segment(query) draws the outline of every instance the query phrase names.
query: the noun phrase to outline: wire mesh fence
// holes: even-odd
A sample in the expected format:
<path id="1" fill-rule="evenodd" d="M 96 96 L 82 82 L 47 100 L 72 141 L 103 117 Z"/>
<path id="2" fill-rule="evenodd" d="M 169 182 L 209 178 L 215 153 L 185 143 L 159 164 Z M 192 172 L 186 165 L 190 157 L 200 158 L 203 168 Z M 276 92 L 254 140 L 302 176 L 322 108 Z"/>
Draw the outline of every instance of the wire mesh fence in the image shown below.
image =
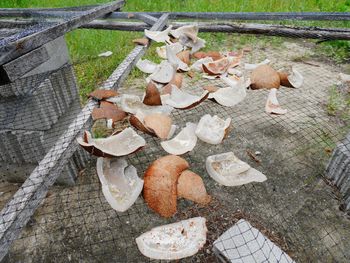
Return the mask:
<path id="1" fill-rule="evenodd" d="M 268 57 L 275 68 L 294 66 L 304 75 L 304 84 L 300 89 L 284 88 L 279 89 L 279 101 L 289 112 L 285 115 L 269 115 L 264 110 L 268 90 L 248 90 L 246 100 L 233 107 L 225 107 L 208 100 L 189 110 L 173 110 L 171 117 L 180 130 L 189 122 L 197 123 L 204 114 L 217 115 L 221 118 L 232 117 L 232 129 L 228 137 L 220 145 L 209 145 L 199 140 L 194 150 L 182 156 L 190 163 L 191 169 L 203 178 L 207 191 L 214 198 L 207 207 L 182 199 L 178 201 L 178 212 L 171 219 L 163 219 L 149 209 L 141 196 L 127 212 L 116 212 L 105 200 L 95 168 L 95 159 L 77 146 L 76 139 L 85 130 L 91 130 L 92 124 L 90 114 L 97 103 L 91 99 L 83 108 L 78 98 L 78 89 L 72 66 L 68 62 L 46 72 L 18 79 L 11 83 L 0 86 L 0 168 L 2 176 L 0 202 L 2 213 L 0 227 L 2 248 L 14 241 L 3 261 L 10 262 L 66 261 L 109 262 L 144 262 L 149 260 L 140 253 L 134 239 L 154 227 L 198 216 L 206 218 L 208 231 L 206 244 L 198 253 L 183 262 L 211 262 L 218 260 L 212 248 L 216 239 L 232 226 L 245 220 L 254 228 L 253 241 L 260 242 L 261 233 L 276 245 L 296 262 L 347 262 L 350 257 L 348 237 L 350 233 L 350 222 L 344 209 L 342 194 L 348 193 L 347 187 L 339 190 L 326 178 L 325 168 L 337 143 L 344 140 L 349 128 L 348 120 L 330 111 L 330 92 L 334 89 L 347 93 L 348 84 L 337 84 L 341 68 L 326 60 L 305 61 L 296 59 L 312 49 L 309 42 L 294 42 L 283 38 L 279 46 L 267 45 L 255 46 L 250 53 L 243 57 L 243 62 L 259 62 Z M 232 151 L 240 158 L 265 174 L 268 179 L 262 183 L 254 183 L 236 187 L 224 187 L 216 183 L 204 169 L 207 156 Z M 125 85 L 121 85 L 131 67 L 144 54 L 146 47 L 137 46 L 104 84 L 103 88 L 121 87 L 117 90 L 122 94 L 143 95 L 144 79 L 134 79 L 131 75 Z M 158 158 L 167 154 L 160 145 L 160 139 L 138 132 L 148 144 L 140 151 L 127 157 L 128 163 L 134 165 L 141 178 L 149 165 Z M 268 262 L 275 249 L 273 245 L 263 246 L 247 254 L 242 253 L 241 246 L 247 246 L 251 240 L 247 240 L 241 245 L 237 243 L 237 234 L 227 237 L 235 246 L 223 250 L 238 253 L 234 260 L 248 261 L 256 251 L 261 252 L 259 262 Z M 195 94 L 201 94 L 204 86 L 213 85 L 225 87 L 225 83 L 219 79 L 192 78 L 184 74 L 183 90 Z M 165 25 L 167 16 L 163 16 L 154 27 L 159 30 Z M 27 217 L 39 206 L 27 224 L 18 219 Z M 349 142 L 343 141 L 343 152 L 350 151 Z M 345 170 L 339 181 L 347 179 Z M 346 157 L 338 161 L 346 165 Z"/>

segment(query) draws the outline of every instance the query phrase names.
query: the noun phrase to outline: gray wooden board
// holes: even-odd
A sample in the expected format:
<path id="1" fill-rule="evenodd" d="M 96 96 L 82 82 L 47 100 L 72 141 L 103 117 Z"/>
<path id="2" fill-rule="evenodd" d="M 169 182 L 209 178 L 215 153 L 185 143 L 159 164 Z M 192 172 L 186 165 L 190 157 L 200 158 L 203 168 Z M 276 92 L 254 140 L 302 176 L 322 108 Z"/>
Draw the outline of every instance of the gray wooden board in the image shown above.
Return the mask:
<path id="1" fill-rule="evenodd" d="M 88 128 L 91 124 L 91 112 L 97 105 L 96 101 L 90 100 L 87 104 L 71 123 L 64 134 L 60 137 L 34 170 L 29 177 L 2 210 L 0 218 L 0 261 L 4 258 L 11 244 L 15 240 L 34 212 L 46 195 L 49 187 L 55 182 L 63 167 L 74 152 L 77 146 L 76 140 L 81 134 L 83 130 Z M 125 79 L 139 59 L 145 53 L 147 46 L 136 46 L 133 50 L 123 61 L 111 75 L 105 83 L 100 88 L 105 89 L 117 88 Z M 169 16 L 165 14 L 154 25 L 151 30 L 157 31 L 163 29 L 166 24 Z"/>
<path id="2" fill-rule="evenodd" d="M 22 34 L 17 35 L 6 38 L 0 41 L 0 65 L 12 60 L 56 38 L 63 35 L 68 32 L 78 27 L 95 19 L 122 7 L 125 1 L 118 1 L 99 6 L 91 9 L 92 10 L 85 11 L 78 16 L 70 18 L 54 25 L 45 26 L 37 28 L 32 31 L 28 29 L 28 35 L 24 37 Z"/>

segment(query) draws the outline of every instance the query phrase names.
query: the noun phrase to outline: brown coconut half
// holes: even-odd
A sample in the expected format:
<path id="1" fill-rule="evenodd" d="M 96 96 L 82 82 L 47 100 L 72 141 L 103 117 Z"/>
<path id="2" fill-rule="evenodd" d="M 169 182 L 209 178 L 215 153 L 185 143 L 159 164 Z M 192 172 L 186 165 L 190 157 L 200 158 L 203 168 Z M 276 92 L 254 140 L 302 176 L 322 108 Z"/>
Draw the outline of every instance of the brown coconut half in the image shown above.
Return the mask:
<path id="1" fill-rule="evenodd" d="M 188 65 L 190 64 L 190 52 L 189 50 L 185 50 L 175 55 L 179 58 L 179 59 Z"/>
<path id="2" fill-rule="evenodd" d="M 144 104 L 152 106 L 161 105 L 162 105 L 160 97 L 160 93 L 154 82 L 150 81 L 147 85 L 146 89 L 146 93 L 144 98 L 143 101 Z"/>
<path id="3" fill-rule="evenodd" d="M 189 170 L 184 170 L 181 174 L 178 179 L 177 189 L 178 197 L 187 199 L 202 205 L 204 205 L 208 204 L 211 200 L 211 196 L 207 194 L 207 192 L 205 186 L 201 177 L 195 173 Z"/>
<path id="4" fill-rule="evenodd" d="M 92 98 L 96 100 L 102 100 L 107 99 L 111 97 L 117 96 L 119 94 L 116 91 L 112 90 L 98 89 L 89 94 L 89 98 Z"/>
<path id="5" fill-rule="evenodd" d="M 172 124 L 172 120 L 168 115 L 157 113 L 153 114 L 151 114 L 144 117 L 144 124 L 146 128 L 154 132 L 158 137 L 162 139 L 166 139 L 168 136 L 171 129 Z"/>
<path id="6" fill-rule="evenodd" d="M 144 183 L 143 196 L 146 202 L 151 209 L 157 213 L 164 217 L 171 217 L 176 213 L 177 209 L 177 185 L 178 179 L 180 175 L 184 170 L 188 169 L 189 165 L 187 161 L 180 157 L 173 155 L 168 155 L 158 159 L 151 164 L 146 171 L 144 175 Z"/>
<path id="7" fill-rule="evenodd" d="M 149 44 L 149 39 L 147 38 L 140 38 L 138 39 L 134 39 L 133 42 L 134 43 L 139 45 L 146 46 Z"/>
<path id="8" fill-rule="evenodd" d="M 100 108 L 94 108 L 92 112 L 92 116 L 93 120 L 104 119 L 112 119 L 113 122 L 116 122 L 124 119 L 127 115 L 127 113 L 120 109 L 114 104 L 109 102 L 103 101 L 101 101 L 100 106 Z"/>
<path id="9" fill-rule="evenodd" d="M 257 89 L 271 89 L 276 88 L 277 90 L 280 86 L 280 77 L 276 70 L 274 70 L 271 66 L 267 65 L 261 65 L 254 69 L 250 77 L 251 83 L 250 87 L 254 90 Z"/>
<path id="10" fill-rule="evenodd" d="M 211 76 L 216 75 L 220 75 L 226 72 L 227 70 L 230 66 L 230 62 L 228 58 L 225 57 L 223 58 L 212 62 L 206 63 L 202 65 L 203 69 L 204 72 Z"/>

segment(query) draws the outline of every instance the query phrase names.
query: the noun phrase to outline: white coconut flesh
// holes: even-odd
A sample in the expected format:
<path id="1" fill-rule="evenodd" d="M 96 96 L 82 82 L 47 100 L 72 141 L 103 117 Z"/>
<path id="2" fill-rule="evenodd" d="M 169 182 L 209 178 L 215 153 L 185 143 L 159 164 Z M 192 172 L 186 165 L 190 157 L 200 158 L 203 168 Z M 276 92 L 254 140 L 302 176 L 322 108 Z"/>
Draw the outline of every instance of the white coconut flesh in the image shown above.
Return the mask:
<path id="1" fill-rule="evenodd" d="M 207 230 L 206 223 L 206 219 L 202 217 L 193 218 L 170 224 L 156 227 L 136 238 L 136 241 L 138 248 L 142 254 L 149 258 L 161 260 L 175 260 L 191 256 L 197 253 L 203 246 L 206 242 L 206 236 Z"/>
<path id="2" fill-rule="evenodd" d="M 232 107 L 243 101 L 247 94 L 246 90 L 247 89 L 243 86 L 234 88 L 231 87 L 221 88 L 216 91 L 209 94 L 209 99 L 215 99 L 215 101 L 221 105 L 229 107 Z"/>
<path id="3" fill-rule="evenodd" d="M 201 96 L 198 96 L 187 93 L 174 85 L 172 85 L 172 87 L 171 94 L 166 96 L 161 96 L 162 104 L 166 104 L 175 108 L 179 109 L 183 109 L 188 108 L 195 104 L 199 102 L 205 97 L 207 96 L 208 92 L 209 91 L 204 91 Z"/>
<path id="4" fill-rule="evenodd" d="M 143 180 L 138 177 L 136 168 L 131 165 L 129 167 L 127 161 L 123 158 L 116 159 L 102 158 L 101 157 L 97 159 L 97 173 L 99 177 L 100 181 L 102 185 L 102 191 L 106 200 L 112 208 L 119 212 L 123 212 L 130 208 L 135 202 L 141 192 L 143 188 Z"/>
<path id="5" fill-rule="evenodd" d="M 233 152 L 228 152 L 220 154 L 217 155 L 209 156 L 206 161 L 206 168 L 209 175 L 217 182 L 225 186 L 237 186 L 242 185 L 253 182 L 262 182 L 267 179 L 265 175 L 253 168 L 252 168 L 246 163 L 240 160 L 235 156 Z"/>
<path id="6" fill-rule="evenodd" d="M 253 70 L 257 68 L 258 66 L 262 65 L 266 65 L 270 63 L 271 61 L 268 59 L 263 60 L 262 62 L 255 64 L 253 64 L 245 63 L 244 68 L 247 70 Z"/>
<path id="7" fill-rule="evenodd" d="M 161 142 L 161 145 L 164 150 L 169 153 L 175 155 L 181 155 L 190 151 L 194 148 L 197 142 L 197 137 L 195 133 L 197 126 L 196 124 L 192 123 L 187 123 L 185 128 L 182 129 L 173 139 L 166 141 Z"/>
<path id="8" fill-rule="evenodd" d="M 177 69 L 179 69 L 183 71 L 189 71 L 190 69 L 187 64 L 183 62 L 169 46 L 166 46 L 166 52 L 167 58 L 170 63 L 174 65 L 176 65 Z"/>
<path id="9" fill-rule="evenodd" d="M 134 114 L 138 114 L 136 113 L 141 112 L 145 115 L 156 113 L 161 113 L 169 115 L 173 109 L 172 107 L 168 105 L 154 106 L 145 105 L 141 100 L 139 96 L 133 95 L 124 94 L 121 99 L 121 102 L 120 102 L 122 110 L 129 113 Z"/>
<path id="10" fill-rule="evenodd" d="M 136 67 L 141 71 L 145 73 L 150 74 L 154 73 L 156 70 L 158 65 L 155 63 L 151 61 L 146 59 L 144 60 L 140 59 L 136 64 Z"/>
<path id="11" fill-rule="evenodd" d="M 131 128 L 126 128 L 121 132 L 115 135 L 113 135 L 107 138 L 100 138 L 96 139 L 92 138 L 90 133 L 86 131 L 88 141 L 84 142 L 82 138 L 78 138 L 78 143 L 83 146 L 92 146 L 106 154 L 116 157 L 124 156 L 130 154 L 134 152 L 140 148 L 146 145 L 146 141 Z"/>
<path id="12" fill-rule="evenodd" d="M 231 118 L 226 118 L 228 119 L 224 120 L 215 115 L 213 116 L 206 114 L 200 120 L 197 126 L 195 133 L 199 139 L 210 144 L 220 144 L 224 138 L 225 137 L 226 129 L 230 126 L 231 120 Z"/>
<path id="13" fill-rule="evenodd" d="M 150 75 L 149 78 L 154 81 L 165 84 L 170 82 L 173 78 L 176 72 L 176 67 L 171 63 L 165 60 L 164 59 L 158 66 L 155 72 Z"/>
<path id="14" fill-rule="evenodd" d="M 281 115 L 285 114 L 287 113 L 287 109 L 283 109 L 280 105 L 277 99 L 277 88 L 276 90 L 275 88 L 270 90 L 266 103 L 265 108 L 266 113 Z"/>
<path id="15" fill-rule="evenodd" d="M 210 57 L 206 57 L 201 59 L 200 59 L 196 61 L 196 62 L 191 65 L 190 69 L 194 70 L 198 72 L 203 72 L 203 68 L 202 65 L 208 63 L 213 62 L 213 59 Z"/>
<path id="16" fill-rule="evenodd" d="M 304 79 L 302 75 L 298 70 L 293 67 L 292 70 L 292 74 L 288 75 L 288 80 L 293 87 L 296 88 L 300 88 L 302 86 L 303 82 Z"/>
<path id="17" fill-rule="evenodd" d="M 169 33 L 172 29 L 172 26 L 169 26 L 168 28 L 163 31 L 152 31 L 145 29 L 144 32 L 145 36 L 148 38 L 153 40 L 157 42 L 166 42 L 170 43 L 170 40 Z"/>

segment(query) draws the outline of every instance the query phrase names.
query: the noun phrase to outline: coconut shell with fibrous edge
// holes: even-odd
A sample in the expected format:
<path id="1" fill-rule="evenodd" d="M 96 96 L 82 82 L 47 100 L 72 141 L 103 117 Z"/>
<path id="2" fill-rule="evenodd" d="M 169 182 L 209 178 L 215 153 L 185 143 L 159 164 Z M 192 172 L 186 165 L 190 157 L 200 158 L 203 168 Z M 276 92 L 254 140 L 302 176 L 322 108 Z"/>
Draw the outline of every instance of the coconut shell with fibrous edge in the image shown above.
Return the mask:
<path id="1" fill-rule="evenodd" d="M 276 70 L 274 70 L 271 66 L 267 65 L 261 65 L 252 71 L 250 79 L 251 81 L 251 86 L 250 84 L 251 89 L 255 90 L 256 89 L 271 89 L 276 88 L 277 90 L 280 86 L 280 77 Z"/>
<path id="2" fill-rule="evenodd" d="M 160 95 L 160 93 L 158 89 L 153 81 L 150 81 L 147 85 L 146 89 L 146 93 L 144 98 L 143 101 L 144 104 L 152 106 L 161 105 L 162 105 Z"/>
<path id="3" fill-rule="evenodd" d="M 204 205 L 208 204 L 211 200 L 211 196 L 207 194 L 207 192 L 205 186 L 201 177 L 195 173 L 189 170 L 184 170 L 181 174 L 178 179 L 177 189 L 178 197 L 187 199 L 199 204 Z"/>
<path id="4" fill-rule="evenodd" d="M 109 90 L 99 89 L 94 91 L 89 94 L 89 98 L 92 98 L 96 100 L 102 100 L 107 99 L 111 97 L 117 96 L 119 95 L 116 91 L 112 90 Z"/>
<path id="5" fill-rule="evenodd" d="M 164 217 L 171 217 L 176 213 L 177 209 L 177 187 L 178 179 L 180 175 L 184 170 L 188 169 L 189 165 L 187 161 L 180 157 L 173 155 L 168 155 L 158 159 L 151 164 L 146 171 L 144 175 L 144 183 L 143 196 L 148 206 L 155 212 Z"/>

